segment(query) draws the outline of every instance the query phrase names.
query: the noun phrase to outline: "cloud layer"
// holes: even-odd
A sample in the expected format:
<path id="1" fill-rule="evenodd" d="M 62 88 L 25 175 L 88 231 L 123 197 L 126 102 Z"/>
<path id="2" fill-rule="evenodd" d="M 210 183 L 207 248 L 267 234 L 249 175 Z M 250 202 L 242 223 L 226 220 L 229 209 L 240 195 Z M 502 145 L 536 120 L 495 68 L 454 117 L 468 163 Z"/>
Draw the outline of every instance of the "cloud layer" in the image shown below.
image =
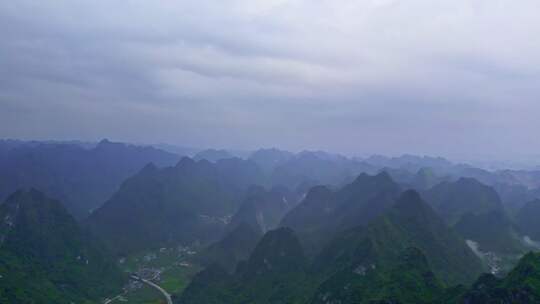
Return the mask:
<path id="1" fill-rule="evenodd" d="M 376 152 L 394 154 L 407 152 L 465 156 L 482 154 L 512 156 L 518 153 L 532 153 L 540 148 L 540 140 L 535 131 L 540 129 L 540 18 L 540 2 L 533 0 L 451 0 L 400 0 L 232 1 L 29 1 L 2 1 L 0 11 L 0 137 L 97 139 L 101 137 L 140 142 L 166 142 L 194 146 L 218 146 L 247 149 L 262 146 L 278 146 L 290 149 L 314 148 L 353 153 Z"/>

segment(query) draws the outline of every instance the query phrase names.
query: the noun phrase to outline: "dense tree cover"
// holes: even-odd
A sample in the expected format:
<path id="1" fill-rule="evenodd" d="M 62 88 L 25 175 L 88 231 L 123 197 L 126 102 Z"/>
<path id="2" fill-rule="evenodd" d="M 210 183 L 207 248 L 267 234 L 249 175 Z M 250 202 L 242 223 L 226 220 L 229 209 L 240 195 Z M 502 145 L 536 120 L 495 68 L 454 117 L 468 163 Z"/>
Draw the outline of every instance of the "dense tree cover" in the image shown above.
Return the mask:
<path id="1" fill-rule="evenodd" d="M 285 187 L 274 187 L 268 190 L 260 186 L 251 186 L 248 190 L 244 200 L 231 220 L 228 230 L 235 228 L 238 224 L 245 223 L 249 224 L 254 230 L 258 231 L 262 234 L 277 227 L 282 219 L 287 213 L 291 209 L 296 206 L 300 199 L 300 194 Z"/>
<path id="2" fill-rule="evenodd" d="M 96 301 L 103 297 L 119 292 L 125 278 L 117 268 L 114 260 L 110 258 L 99 243 L 80 229 L 75 221 L 58 201 L 50 199 L 37 190 L 19 191 L 10 196 L 0 207 L 0 303 L 64 303 Z"/>
<path id="3" fill-rule="evenodd" d="M 298 234 L 302 243 L 309 255 L 315 254 L 338 232 L 360 225 L 365 225 L 392 205 L 402 189 L 391 179 L 387 173 L 383 172 L 374 176 L 363 174 L 359 175 L 353 182 L 336 191 L 324 186 L 318 186 L 311 189 L 304 200 L 287 214 L 282 221 L 281 225 L 294 229 Z"/>
<path id="4" fill-rule="evenodd" d="M 491 172 L 434 158 L 407 156 L 396 158 L 373 157 L 362 161 L 322 152 L 291 153 L 274 149 L 256 151 L 247 161 L 233 157 L 225 151 L 206 151 L 198 156 L 199 162 L 185 157 L 172 167 L 158 168 L 176 157 L 154 149 L 115 144 L 105 141 L 96 146 L 34 144 L 23 148 L 19 145 L 0 146 L 0 165 L 8 159 L 17 160 L 4 179 L 15 178 L 9 187 L 35 183 L 60 197 L 84 189 L 72 198 L 87 191 L 102 196 L 122 175 L 152 158 L 158 159 L 158 166 L 150 164 L 125 181 L 106 203 L 83 223 L 118 255 L 167 246 L 197 243 L 209 244 L 192 261 L 208 267 L 195 277 L 185 292 L 175 298 L 178 303 L 277 303 L 525 303 L 538 301 L 538 255 L 528 254 L 506 278 L 485 275 L 469 287 L 486 267 L 465 243 L 465 239 L 476 241 L 481 251 L 495 261 L 503 254 L 514 256 L 511 266 L 527 250 L 525 234 L 538 241 L 538 202 L 528 203 L 514 218 L 508 215 L 506 200 L 534 198 L 538 179 L 534 172 L 509 171 Z M 51 303 L 95 301 L 119 288 L 123 278 L 100 244 L 80 229 L 62 207 L 35 191 L 22 191 L 0 207 L 0 302 Z M 67 170 L 69 166 L 83 173 L 75 183 Z M 119 164 L 107 165 L 111 158 L 122 159 Z M 422 195 L 412 191 L 401 192 L 409 187 L 421 191 Z M 88 207 L 87 201 L 82 200 L 80 206 Z M 497 191 L 504 194 L 505 200 L 500 199 Z"/>
<path id="5" fill-rule="evenodd" d="M 483 184 L 472 178 L 461 178 L 454 182 L 445 182 L 435 186 L 424 193 L 425 198 L 441 216 L 446 222 L 452 225 L 459 221 L 464 214 L 481 214 L 492 211 L 503 211 L 502 203 L 498 195 L 494 189 L 488 186 Z"/>
<path id="6" fill-rule="evenodd" d="M 519 254 L 527 251 L 527 247 L 523 242 L 518 234 L 516 226 L 503 211 L 491 211 L 481 214 L 473 214 L 469 213 L 464 215 L 455 225 L 455 229 L 460 235 L 466 239 L 473 240 L 479 244 L 481 250 L 485 252 L 493 252 L 507 254 Z"/>
<path id="7" fill-rule="evenodd" d="M 529 253 L 523 257 L 515 268 L 505 277 L 500 279 L 490 274 L 483 275 L 471 288 L 460 297 L 459 303 L 475 304 L 494 303 L 500 304 L 523 303 L 540 303 L 540 254 Z"/>
<path id="8" fill-rule="evenodd" d="M 225 228 L 229 218 L 237 209 L 245 190 L 252 182 L 257 183 L 261 171 L 252 162 L 236 159 L 221 160 L 216 163 L 211 163 L 205 160 L 197 161 L 184 157 L 176 166 L 159 169 L 152 165 L 148 165 L 135 175 L 124 182 L 118 191 L 99 209 L 88 219 L 87 224 L 91 231 L 103 239 L 116 252 L 122 254 L 144 249 L 177 244 L 189 244 L 195 242 L 208 242 L 216 240 Z"/>
<path id="9" fill-rule="evenodd" d="M 218 265 L 213 265 L 204 270 L 196 276 L 188 287 L 177 300 L 176 303 L 292 303 L 305 303 L 308 299 L 310 292 L 313 288 L 312 281 L 307 272 L 307 262 L 300 244 L 293 231 L 287 228 L 282 228 L 268 232 L 257 245 L 251 254 L 248 260 L 240 264 L 234 274 L 230 275 Z"/>
<path id="10" fill-rule="evenodd" d="M 352 269 L 345 269 L 336 273 L 319 287 L 310 303 L 314 304 L 333 303 L 415 303 L 419 304 L 426 303 L 433 303 L 437 300 L 441 299 L 444 293 L 444 285 L 431 270 L 427 260 L 419 249 L 412 247 L 406 249 L 393 260 L 382 263 L 373 261 L 370 263 L 366 261 Z"/>
<path id="11" fill-rule="evenodd" d="M 320 271 L 331 273 L 337 269 L 344 269 L 351 268 L 363 263 L 362 259 L 375 259 L 384 263 L 390 262 L 409 247 L 419 248 L 425 255 L 435 273 L 447 284 L 471 283 L 483 270 L 480 261 L 466 245 L 463 239 L 458 236 L 452 229 L 448 228 L 445 224 L 429 205 L 423 201 L 415 191 L 410 190 L 403 193 L 393 206 L 380 216 L 365 227 L 358 227 L 344 232 L 335 237 L 326 247 L 317 258 L 314 265 Z M 366 254 L 357 254 L 362 251 Z"/>
<path id="12" fill-rule="evenodd" d="M 312 261 L 305 255 L 293 231 L 288 228 L 281 228 L 267 233 L 255 248 L 246 262 L 239 263 L 236 272 L 230 276 L 218 266 L 212 266 L 195 278 L 192 283 L 178 299 L 178 303 L 212 303 L 222 299 L 222 303 L 365 303 L 374 300 L 399 300 L 405 303 L 428 303 L 434 299 L 446 296 L 445 284 L 470 283 L 483 271 L 480 261 L 465 244 L 414 191 L 407 191 L 386 211 L 365 227 L 359 227 L 339 233 Z M 210 273 L 221 274 L 221 279 L 216 279 Z"/>
<path id="13" fill-rule="evenodd" d="M 539 243 L 540 241 L 540 200 L 536 200 L 528 202 L 518 213 L 516 217 L 517 224 L 520 228 L 523 233 Z"/>
<path id="14" fill-rule="evenodd" d="M 243 303 L 261 304 L 276 303 L 320 304 L 325 303 L 392 303 L 415 304 L 419 303 L 446 304 L 485 304 L 538 303 L 540 299 L 540 254 L 529 253 L 522 258 L 517 266 L 505 278 L 498 278 L 490 274 L 481 275 L 471 286 L 445 284 L 432 269 L 431 265 L 423 250 L 415 247 L 407 247 L 390 259 L 383 259 L 377 251 L 377 243 L 367 239 L 355 249 L 354 255 L 340 257 L 341 261 L 355 261 L 351 263 L 340 264 L 329 274 L 322 274 L 319 267 L 306 266 L 306 260 L 292 231 L 281 229 L 269 233 L 262 239 L 247 262 L 243 263 L 233 275 L 216 265 L 210 266 L 197 275 L 187 289 L 175 301 L 180 304 L 203 303 L 238 304 Z"/>
<path id="15" fill-rule="evenodd" d="M 215 264 L 231 273 L 235 270 L 237 264 L 242 261 L 248 258 L 250 254 L 262 236 L 261 230 L 255 230 L 252 225 L 242 222 L 235 225 L 233 229 L 220 240 L 210 245 L 197 255 L 197 261 L 203 265 L 210 265 Z"/>

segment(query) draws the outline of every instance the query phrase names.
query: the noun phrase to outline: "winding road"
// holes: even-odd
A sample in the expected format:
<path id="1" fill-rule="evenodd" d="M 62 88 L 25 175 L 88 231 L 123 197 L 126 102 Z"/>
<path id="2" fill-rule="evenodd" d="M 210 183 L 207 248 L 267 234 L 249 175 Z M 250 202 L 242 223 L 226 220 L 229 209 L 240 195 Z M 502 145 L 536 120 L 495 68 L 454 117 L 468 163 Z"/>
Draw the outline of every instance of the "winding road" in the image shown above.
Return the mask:
<path id="1" fill-rule="evenodd" d="M 162 293 L 166 300 L 167 304 L 173 304 L 170 294 L 165 290 L 158 285 L 150 281 L 139 277 L 134 275 L 132 275 L 131 278 L 137 280 L 138 280 L 156 289 L 161 293 Z"/>

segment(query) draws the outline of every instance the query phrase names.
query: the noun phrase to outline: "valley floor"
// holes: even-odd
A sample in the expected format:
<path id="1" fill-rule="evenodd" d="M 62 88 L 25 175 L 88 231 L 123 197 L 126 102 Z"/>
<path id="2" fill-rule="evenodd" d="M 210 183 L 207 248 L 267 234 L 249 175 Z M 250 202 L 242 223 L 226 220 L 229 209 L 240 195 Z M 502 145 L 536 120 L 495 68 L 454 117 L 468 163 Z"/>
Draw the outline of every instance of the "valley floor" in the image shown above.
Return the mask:
<path id="1" fill-rule="evenodd" d="M 192 257 L 196 252 L 194 248 L 181 246 L 173 248 L 161 248 L 157 250 L 146 251 L 128 256 L 119 260 L 119 264 L 124 272 L 132 274 L 130 281 L 124 288 L 124 292 L 120 295 L 105 300 L 102 304 L 171 304 L 170 295 L 178 294 L 182 292 L 187 286 L 194 275 L 201 270 L 200 266 L 194 263 Z"/>

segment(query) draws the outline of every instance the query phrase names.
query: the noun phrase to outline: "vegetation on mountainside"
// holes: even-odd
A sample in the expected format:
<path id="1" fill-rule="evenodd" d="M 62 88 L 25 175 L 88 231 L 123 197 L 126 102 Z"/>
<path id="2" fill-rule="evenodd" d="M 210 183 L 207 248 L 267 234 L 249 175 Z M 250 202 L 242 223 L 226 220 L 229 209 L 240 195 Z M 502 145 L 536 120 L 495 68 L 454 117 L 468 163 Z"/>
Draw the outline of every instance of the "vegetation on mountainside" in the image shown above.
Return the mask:
<path id="1" fill-rule="evenodd" d="M 119 291 L 125 279 L 114 262 L 97 242 L 80 229 L 73 218 L 58 201 L 50 199 L 36 190 L 19 191 L 10 196 L 0 207 L 0 269 L 0 303 L 64 303 L 94 301 Z"/>

